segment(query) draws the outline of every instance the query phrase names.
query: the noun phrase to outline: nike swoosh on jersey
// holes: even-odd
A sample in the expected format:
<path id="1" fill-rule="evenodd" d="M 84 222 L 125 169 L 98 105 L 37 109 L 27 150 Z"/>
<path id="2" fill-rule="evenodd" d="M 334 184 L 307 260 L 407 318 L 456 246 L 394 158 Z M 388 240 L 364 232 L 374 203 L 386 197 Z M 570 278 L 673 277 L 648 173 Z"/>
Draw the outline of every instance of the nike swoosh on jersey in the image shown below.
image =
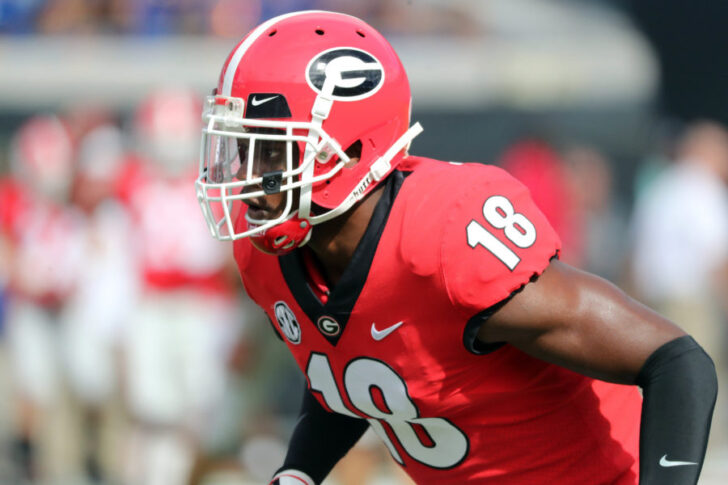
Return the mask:
<path id="1" fill-rule="evenodd" d="M 681 461 L 673 461 L 667 459 L 667 453 L 661 457 L 659 462 L 660 466 L 665 467 L 687 466 L 692 465 L 699 465 L 695 462 Z"/>
<path id="2" fill-rule="evenodd" d="M 405 322 L 401 321 L 388 327 L 382 330 L 376 330 L 376 324 L 372 322 L 371 331 L 371 335 L 373 339 L 379 341 L 385 338 Z"/>
<path id="3" fill-rule="evenodd" d="M 275 95 L 270 97 L 259 99 L 255 97 L 252 98 L 251 103 L 254 106 L 258 106 L 274 99 L 278 97 L 278 95 Z"/>

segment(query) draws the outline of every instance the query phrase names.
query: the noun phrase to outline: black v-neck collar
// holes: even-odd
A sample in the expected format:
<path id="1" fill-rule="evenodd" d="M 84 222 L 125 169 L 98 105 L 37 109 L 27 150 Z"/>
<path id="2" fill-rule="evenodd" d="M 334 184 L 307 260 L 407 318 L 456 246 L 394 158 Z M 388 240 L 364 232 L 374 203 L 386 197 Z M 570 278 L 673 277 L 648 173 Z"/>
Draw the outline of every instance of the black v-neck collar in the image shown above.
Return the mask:
<path id="1" fill-rule="evenodd" d="M 373 259 L 396 196 L 399 191 L 406 176 L 403 172 L 395 171 L 388 178 L 382 196 L 378 201 L 366 230 L 351 259 L 338 282 L 331 290 L 328 300 L 325 304 L 321 302 L 307 282 L 301 249 L 280 257 L 279 262 L 283 276 L 291 292 L 299 305 L 321 333 L 332 345 L 336 345 L 343 332 L 358 298 L 366 282 Z"/>

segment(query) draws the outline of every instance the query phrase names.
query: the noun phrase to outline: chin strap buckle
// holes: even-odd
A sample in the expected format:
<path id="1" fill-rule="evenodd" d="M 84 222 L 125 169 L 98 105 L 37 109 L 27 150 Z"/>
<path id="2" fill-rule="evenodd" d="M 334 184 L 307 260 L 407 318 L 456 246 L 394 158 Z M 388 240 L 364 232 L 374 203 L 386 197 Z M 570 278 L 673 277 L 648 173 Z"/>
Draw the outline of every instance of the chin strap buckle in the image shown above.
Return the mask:
<path id="1" fill-rule="evenodd" d="M 313 119 L 319 122 L 327 119 L 331 111 L 333 104 L 333 99 L 322 94 L 319 94 L 315 100 L 311 112 Z"/>
<path id="2" fill-rule="evenodd" d="M 389 159 L 382 157 L 380 157 L 371 165 L 369 174 L 370 173 L 371 177 L 374 181 L 378 182 L 384 178 L 388 174 L 391 169 L 391 164 Z"/>
<path id="3" fill-rule="evenodd" d="M 411 127 L 378 159 L 374 162 L 370 168 L 369 175 L 374 181 L 378 182 L 384 178 L 388 174 L 391 169 L 391 160 L 402 150 L 408 148 L 412 140 L 424 130 L 418 121 Z"/>

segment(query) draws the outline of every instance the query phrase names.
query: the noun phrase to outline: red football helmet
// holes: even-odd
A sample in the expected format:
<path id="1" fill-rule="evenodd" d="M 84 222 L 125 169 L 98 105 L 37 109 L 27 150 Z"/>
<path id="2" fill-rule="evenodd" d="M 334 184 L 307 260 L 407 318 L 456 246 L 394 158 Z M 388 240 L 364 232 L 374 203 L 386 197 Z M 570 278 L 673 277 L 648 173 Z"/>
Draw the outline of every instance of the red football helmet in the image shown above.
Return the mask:
<path id="1" fill-rule="evenodd" d="M 199 123 L 202 107 L 198 93 L 186 86 L 160 86 L 148 94 L 137 107 L 133 119 L 133 130 L 134 140 L 143 155 L 158 165 L 170 175 L 178 175 L 189 170 L 190 158 L 195 156 L 199 141 Z"/>
<path id="2" fill-rule="evenodd" d="M 64 122 L 58 116 L 51 114 L 44 115 L 40 114 L 29 118 L 14 135 L 11 142 L 11 169 L 14 178 L 30 187 L 35 194 L 59 202 L 63 202 L 67 199 L 73 174 L 73 146 L 70 131 Z"/>
<path id="3" fill-rule="evenodd" d="M 216 92 L 206 100 L 197 194 L 212 234 L 220 240 L 231 240 L 249 236 L 259 249 L 281 255 L 309 241 L 312 227 L 345 212 L 366 195 L 397 166 L 412 140 L 423 129 L 417 124 L 409 128 L 411 97 L 408 79 L 399 58 L 388 42 L 368 24 L 352 16 L 324 11 L 301 11 L 276 17 L 256 27 L 234 48 L 224 65 Z M 274 193 L 285 194 L 285 210 L 273 219 L 257 219 L 246 213 L 246 223 L 235 224 L 233 202 L 248 201 Z M 356 154 L 346 155 L 349 147 L 356 147 Z"/>

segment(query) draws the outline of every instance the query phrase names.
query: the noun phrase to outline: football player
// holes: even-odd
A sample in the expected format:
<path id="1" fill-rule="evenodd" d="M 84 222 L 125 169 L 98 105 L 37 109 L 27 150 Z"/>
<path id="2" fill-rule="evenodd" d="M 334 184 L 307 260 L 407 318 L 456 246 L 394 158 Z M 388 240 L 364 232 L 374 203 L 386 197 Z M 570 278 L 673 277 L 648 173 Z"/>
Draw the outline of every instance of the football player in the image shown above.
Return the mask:
<path id="1" fill-rule="evenodd" d="M 237 319 L 234 282 L 229 276 L 232 257 L 207 236 L 201 215 L 189 189 L 197 174 L 189 162 L 197 147 L 201 102 L 197 95 L 187 87 L 165 86 L 149 93 L 135 109 L 132 132 L 138 149 L 129 154 L 118 182 L 119 197 L 129 212 L 141 282 L 140 295 L 122 335 L 123 368 L 125 397 L 132 424 L 126 459 L 125 482 L 137 484 L 153 483 L 161 476 L 166 484 L 177 485 L 187 482 L 195 448 L 206 439 L 210 418 L 216 414 L 216 404 L 223 396 L 225 377 L 225 360 L 221 344 L 230 334 Z"/>
<path id="2" fill-rule="evenodd" d="M 483 164 L 455 164 L 407 155 L 408 144 L 423 128 L 410 124 L 410 89 L 404 69 L 392 47 L 377 31 L 357 18 L 332 12 L 306 11 L 278 16 L 252 29 L 229 54 L 205 111 L 197 195 L 212 234 L 220 240 L 233 240 L 234 253 L 247 292 L 263 308 L 308 380 L 301 411 L 285 459 L 272 484 L 318 484 L 370 426 L 415 483 L 572 484 L 689 484 L 697 482 L 703 461 L 717 389 L 713 362 L 697 343 L 679 327 L 630 298 L 608 282 L 559 262 L 560 240 L 533 203 L 526 188 L 503 170 Z"/>
<path id="3" fill-rule="evenodd" d="M 7 339 L 9 363 L 12 377 L 14 424 L 17 433 L 12 446 L 18 481 L 42 479 L 52 481 L 58 478 L 58 471 L 47 465 L 60 458 L 45 437 L 49 424 L 60 417 L 56 411 L 63 391 L 62 358 L 62 335 L 60 317 L 66 301 L 75 290 L 79 269 L 85 263 L 80 242 L 84 234 L 83 216 L 68 204 L 74 168 L 73 146 L 68 123 L 56 114 L 37 114 L 28 118 L 12 136 L 9 150 L 10 174 L 0 180 L 0 239 L 4 248 L 0 270 L 7 272 L 0 278 L 7 281 Z"/>

